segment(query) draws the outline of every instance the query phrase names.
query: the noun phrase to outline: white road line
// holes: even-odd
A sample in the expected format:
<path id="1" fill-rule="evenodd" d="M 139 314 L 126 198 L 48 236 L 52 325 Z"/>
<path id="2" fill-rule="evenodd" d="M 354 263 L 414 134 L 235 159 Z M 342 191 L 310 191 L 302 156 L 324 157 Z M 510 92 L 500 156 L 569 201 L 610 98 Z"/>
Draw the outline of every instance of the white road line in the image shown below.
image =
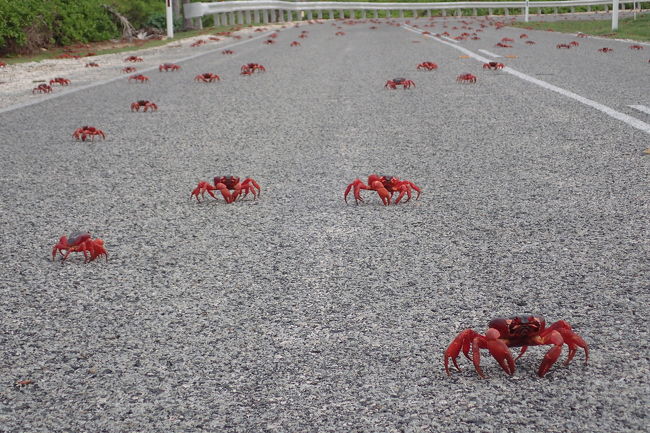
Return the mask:
<path id="1" fill-rule="evenodd" d="M 460 43 L 459 42 L 453 39 L 446 36 L 442 36 L 440 37 L 456 44 Z"/>
<path id="2" fill-rule="evenodd" d="M 600 111 L 637 129 L 650 134 L 650 124 L 642 121 L 604 105 L 567 90 L 538 79 L 515 70 L 509 67 L 506 67 L 501 70 L 517 77 L 523 80 L 527 81 L 575 100 Z M 475 53 L 461 46 L 451 44 L 432 35 L 423 35 L 443 44 L 448 45 L 483 63 L 489 62 L 490 60 Z M 410 26 L 404 24 L 400 27 L 409 31 L 417 33 L 421 33 L 421 31 Z"/>
<path id="3" fill-rule="evenodd" d="M 479 49 L 477 50 L 489 56 L 497 58 L 502 57 L 502 56 L 488 51 L 483 49 Z"/>
<path id="4" fill-rule="evenodd" d="M 630 105 L 628 106 L 644 113 L 649 114 L 650 114 L 650 108 L 646 106 L 642 105 Z"/>
<path id="5" fill-rule="evenodd" d="M 27 107 L 60 97 L 75 93 L 80 91 L 114 82 L 125 78 L 124 74 L 110 79 L 99 81 L 86 85 L 59 92 L 46 95 L 45 97 L 30 101 L 13 105 L 0 109 L 0 114 Z M 249 42 L 266 37 L 276 31 L 270 31 L 248 39 L 244 40 L 232 43 L 232 44 L 222 46 L 216 49 L 195 54 L 174 60 L 173 63 L 179 63 L 194 59 L 203 56 L 211 54 Z M 158 66 L 154 66 L 139 70 L 138 73 L 148 72 L 158 69 Z"/>

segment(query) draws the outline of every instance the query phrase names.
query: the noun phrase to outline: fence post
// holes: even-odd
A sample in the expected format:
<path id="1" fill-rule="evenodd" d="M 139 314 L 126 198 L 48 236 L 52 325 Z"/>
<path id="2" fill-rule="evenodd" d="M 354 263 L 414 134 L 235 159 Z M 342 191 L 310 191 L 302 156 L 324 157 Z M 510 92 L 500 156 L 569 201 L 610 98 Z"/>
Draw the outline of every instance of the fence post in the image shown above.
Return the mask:
<path id="1" fill-rule="evenodd" d="M 618 25 L 619 5 L 619 0 L 613 0 L 612 11 L 612 30 L 614 31 L 618 30 Z"/>
<path id="2" fill-rule="evenodd" d="M 525 0 L 524 18 L 524 20 L 525 22 L 529 22 L 529 0 Z"/>
<path id="3" fill-rule="evenodd" d="M 374 17 L 376 20 L 379 16 L 378 10 L 374 10 Z"/>

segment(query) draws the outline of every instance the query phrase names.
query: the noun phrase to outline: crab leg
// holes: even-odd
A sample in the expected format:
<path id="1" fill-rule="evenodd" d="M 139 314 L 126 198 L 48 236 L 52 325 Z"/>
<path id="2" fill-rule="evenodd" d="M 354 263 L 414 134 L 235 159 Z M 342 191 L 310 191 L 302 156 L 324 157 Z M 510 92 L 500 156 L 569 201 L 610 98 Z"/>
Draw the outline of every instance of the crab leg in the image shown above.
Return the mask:
<path id="1" fill-rule="evenodd" d="M 364 184 L 361 180 L 357 178 L 352 183 L 348 185 L 344 193 L 344 199 L 347 204 L 347 197 L 352 188 L 354 187 L 354 196 L 356 204 L 360 201 L 364 201 L 360 195 L 360 190 L 362 189 L 367 190 L 371 188 Z"/>
<path id="2" fill-rule="evenodd" d="M 249 188 L 255 197 L 256 196 L 261 194 L 261 188 L 257 182 L 254 179 L 250 178 L 246 178 L 243 183 L 244 186 L 248 186 L 249 184 L 253 184 L 252 185 L 255 189 L 254 189 L 249 186 Z M 256 188 L 257 190 L 257 194 L 255 194 L 255 190 Z"/>
<path id="3" fill-rule="evenodd" d="M 450 375 L 448 363 L 449 358 L 451 358 L 455 367 L 460 371 L 461 370 L 457 362 L 457 358 L 462 348 L 462 350 L 465 356 L 469 359 L 470 344 L 474 338 L 481 335 L 471 329 L 467 329 L 458 334 L 458 335 L 452 342 L 445 351 L 444 356 L 444 364 L 446 373 Z"/>
<path id="4" fill-rule="evenodd" d="M 570 325 L 565 320 L 560 320 L 549 326 L 541 335 L 543 337 L 555 330 L 559 332 L 569 348 L 569 353 L 564 365 L 568 365 L 574 357 L 577 351 L 577 347 L 582 348 L 585 352 L 585 365 L 588 361 L 589 357 L 589 349 L 587 344 L 578 334 L 574 333 Z"/>
<path id="5" fill-rule="evenodd" d="M 400 186 L 400 193 L 398 197 L 395 201 L 395 204 L 398 204 L 405 194 L 407 194 L 407 198 L 405 201 L 405 203 L 409 201 L 411 198 L 411 188 L 407 185 L 404 185 Z"/>
<path id="6" fill-rule="evenodd" d="M 417 193 L 416 200 L 418 200 L 420 196 L 421 192 L 421 189 L 416 185 L 413 182 L 407 181 L 410 187 L 416 191 Z"/>
<path id="7" fill-rule="evenodd" d="M 515 360 L 515 361 L 522 357 L 527 350 L 528 346 L 522 346 L 519 354 Z"/>

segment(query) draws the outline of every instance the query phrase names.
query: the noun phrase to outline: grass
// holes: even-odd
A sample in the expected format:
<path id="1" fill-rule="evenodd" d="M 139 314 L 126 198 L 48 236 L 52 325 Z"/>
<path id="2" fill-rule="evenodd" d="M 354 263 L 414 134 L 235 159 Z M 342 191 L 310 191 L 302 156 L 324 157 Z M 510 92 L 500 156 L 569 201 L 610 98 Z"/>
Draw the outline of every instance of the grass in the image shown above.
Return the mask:
<path id="1" fill-rule="evenodd" d="M 114 42 L 108 41 L 93 43 L 76 45 L 71 47 L 54 47 L 38 54 L 26 55 L 17 55 L 0 58 L 0 60 L 8 64 L 13 64 L 38 61 L 55 58 L 60 55 L 66 53 L 83 55 L 89 52 L 99 55 L 126 52 L 161 46 L 178 41 L 182 39 L 196 36 L 212 34 L 224 31 L 232 31 L 236 26 L 218 26 L 196 30 L 180 32 L 176 32 L 174 38 L 161 40 L 148 40 L 144 41 L 136 40 L 132 42 Z"/>
<path id="2" fill-rule="evenodd" d="M 650 14 L 637 15 L 636 21 L 632 18 L 620 19 L 618 31 L 613 32 L 611 28 L 611 19 L 589 21 L 585 20 L 571 21 L 543 22 L 532 22 L 526 23 L 522 22 L 514 23 L 511 26 L 539 30 L 550 30 L 568 33 L 575 33 L 579 32 L 591 35 L 635 40 L 640 41 L 650 41 Z"/>

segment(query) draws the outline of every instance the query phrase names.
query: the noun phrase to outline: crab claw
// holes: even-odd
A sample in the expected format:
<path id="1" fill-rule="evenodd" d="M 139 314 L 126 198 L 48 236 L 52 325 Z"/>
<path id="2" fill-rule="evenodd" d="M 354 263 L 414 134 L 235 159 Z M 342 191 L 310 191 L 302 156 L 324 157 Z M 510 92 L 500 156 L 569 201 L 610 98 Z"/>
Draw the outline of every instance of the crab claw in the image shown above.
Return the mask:
<path id="1" fill-rule="evenodd" d="M 564 340 L 559 332 L 554 330 L 543 339 L 546 344 L 550 343 L 554 345 L 545 355 L 543 360 L 539 367 L 538 374 L 539 377 L 543 377 L 549 370 L 554 364 L 560 356 L 562 351 L 562 347 L 564 343 Z"/>
<path id="2" fill-rule="evenodd" d="M 515 368 L 514 360 L 510 351 L 506 343 L 499 339 L 500 335 L 499 331 L 491 327 L 486 333 L 486 346 L 490 353 L 495 359 L 506 373 L 510 375 L 514 374 Z M 475 361 L 476 370 L 483 376 L 480 371 L 480 365 L 479 367 Z M 476 355 L 475 351 L 474 355 Z"/>

